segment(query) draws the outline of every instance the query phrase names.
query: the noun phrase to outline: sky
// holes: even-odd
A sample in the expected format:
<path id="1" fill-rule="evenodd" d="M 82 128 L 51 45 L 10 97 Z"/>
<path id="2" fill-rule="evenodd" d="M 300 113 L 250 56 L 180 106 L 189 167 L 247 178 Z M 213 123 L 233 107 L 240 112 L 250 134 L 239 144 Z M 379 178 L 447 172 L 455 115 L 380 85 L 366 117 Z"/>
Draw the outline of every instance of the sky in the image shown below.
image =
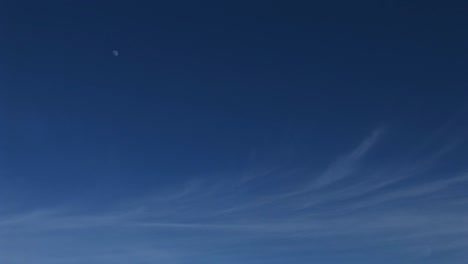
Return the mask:
<path id="1" fill-rule="evenodd" d="M 465 263 L 468 258 L 468 86 L 468 1 L 331 0 L 327 1 L 169 1 L 1 0 L 0 5 L 0 262 L 8 264 L 36 263 L 41 264 L 134 264 L 279 263 L 364 264 Z"/>

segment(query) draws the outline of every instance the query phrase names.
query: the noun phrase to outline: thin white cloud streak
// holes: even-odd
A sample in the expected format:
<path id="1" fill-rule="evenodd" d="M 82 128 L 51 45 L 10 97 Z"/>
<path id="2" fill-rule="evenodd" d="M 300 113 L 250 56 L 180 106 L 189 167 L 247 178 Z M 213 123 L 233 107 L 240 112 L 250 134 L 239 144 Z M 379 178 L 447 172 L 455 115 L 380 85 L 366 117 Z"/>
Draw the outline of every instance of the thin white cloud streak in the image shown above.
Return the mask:
<path id="1" fill-rule="evenodd" d="M 363 142 L 354 150 L 346 158 L 349 170 L 347 174 L 339 173 L 339 177 L 333 176 L 332 178 L 344 179 L 343 175 L 349 176 L 354 172 L 360 175 L 358 181 L 334 188 L 328 188 L 324 190 L 311 183 L 305 187 L 301 187 L 296 190 L 277 194 L 260 198 L 254 200 L 228 209 L 224 209 L 219 212 L 222 214 L 229 214 L 244 210 L 254 210 L 260 207 L 271 206 L 272 203 L 280 203 L 285 201 L 296 200 L 294 208 L 302 210 L 323 204 L 333 202 L 337 202 L 355 198 L 379 191 L 385 191 L 384 189 L 425 174 L 431 174 L 431 170 L 439 160 L 456 148 L 456 144 L 449 144 L 432 153 L 418 160 L 409 160 L 409 164 L 396 166 L 394 164 L 389 168 L 384 168 L 374 172 L 362 172 L 356 169 L 359 161 L 362 157 L 378 139 L 382 133 L 381 130 L 377 130 Z M 325 175 L 331 175 L 330 171 L 343 171 L 344 166 L 336 166 L 341 162 L 335 162 L 326 172 L 321 174 L 319 178 Z"/>
<path id="2" fill-rule="evenodd" d="M 373 147 L 380 138 L 383 133 L 383 129 L 377 129 L 367 138 L 355 149 L 351 153 L 344 157 L 339 159 L 334 163 L 314 181 L 314 184 L 304 191 L 309 191 L 310 188 L 318 189 L 339 181 L 355 172 L 356 168 L 358 167 L 361 160 Z"/>
<path id="3" fill-rule="evenodd" d="M 225 214 L 232 213 L 238 211 L 255 208 L 276 202 L 296 196 L 303 195 L 318 190 L 343 179 L 355 172 L 356 168 L 358 167 L 361 160 L 372 148 L 380 138 L 384 131 L 381 127 L 373 131 L 370 136 L 369 136 L 347 155 L 338 159 L 334 162 L 323 172 L 310 182 L 297 188 L 295 190 L 259 199 L 255 202 L 222 210 L 220 213 Z"/>
<path id="4" fill-rule="evenodd" d="M 458 184 L 468 183 L 468 172 L 466 174 L 448 179 L 444 180 L 439 180 L 426 184 L 416 185 L 418 186 L 407 187 L 386 193 L 377 195 L 375 197 L 367 199 L 351 205 L 346 208 L 348 210 L 353 210 L 360 209 L 381 204 L 388 202 L 408 199 L 409 198 L 415 198 L 430 195 L 438 192 Z M 411 202 L 411 199 L 406 201 Z"/>
<path id="5" fill-rule="evenodd" d="M 312 194 L 307 197 L 310 201 L 304 202 L 304 204 L 299 206 L 300 209 L 305 209 L 325 203 L 348 200 L 380 191 L 384 192 L 384 189 L 395 185 L 401 183 L 406 180 L 415 178 L 426 173 L 430 173 L 431 168 L 433 168 L 435 163 L 445 155 L 454 149 L 454 145 L 447 145 L 440 150 L 424 158 L 405 166 L 390 170 L 382 170 L 372 174 L 370 179 L 365 179 L 365 175 L 361 175 L 362 180 L 354 184 L 350 184 L 341 188 L 329 190 L 325 193 L 317 195 Z"/>
<path id="6" fill-rule="evenodd" d="M 244 195 L 243 188 L 247 188 L 254 182 L 265 183 L 265 188 L 270 177 L 281 169 L 262 170 L 259 175 L 241 178 L 239 185 L 230 180 L 212 184 L 197 180 L 172 193 L 156 194 L 134 199 L 105 212 L 83 213 L 74 212 L 72 208 L 43 209 L 8 215 L 0 215 L 0 234 L 25 238 L 42 238 L 58 245 L 61 240 L 50 234 L 62 233 L 77 239 L 77 243 L 83 243 L 80 238 L 83 232 L 95 232 L 98 237 L 96 243 L 108 243 L 107 237 L 115 232 L 124 232 L 129 237 L 121 238 L 116 242 L 120 248 L 133 248 L 131 252 L 122 253 L 121 259 L 137 254 L 137 250 L 156 243 L 159 248 L 142 261 L 164 261 L 171 264 L 186 260 L 177 258 L 176 252 L 189 255 L 200 249 L 226 247 L 250 243 L 273 236 L 288 241 L 292 239 L 309 243 L 324 240 L 336 241 L 336 248 L 364 248 L 372 244 L 394 243 L 409 248 L 417 248 L 431 240 L 430 251 L 457 250 L 468 246 L 468 215 L 465 204 L 459 202 L 450 196 L 449 190 L 468 183 L 468 168 L 463 168 L 459 174 L 442 176 L 432 175 L 432 168 L 452 147 L 446 148 L 418 159 L 413 165 L 401 164 L 395 168 L 381 168 L 375 172 L 364 172 L 360 168 L 365 166 L 363 160 L 381 138 L 382 131 L 376 130 L 352 151 L 334 163 L 315 179 L 292 190 L 261 196 Z M 89 253 L 89 263 L 94 264 L 107 260 L 111 263 L 126 263 L 107 255 L 99 251 Z M 77 263 L 72 259 L 57 257 L 57 260 L 46 260 L 41 263 Z M 11 263 L 21 263 L 18 256 L 11 254 L 9 258 L 0 256 L 1 261 Z M 449 247 L 437 241 L 448 237 L 458 241 Z M 0 237 L 0 247 L 10 242 Z M 365 241 L 354 241 L 358 236 L 365 236 Z M 428 206 L 428 201 L 420 198 L 437 199 Z M 346 237 L 352 239 L 353 243 L 346 242 Z M 333 184 L 344 180 L 347 184 Z M 443 194 L 444 199 L 433 198 Z"/>

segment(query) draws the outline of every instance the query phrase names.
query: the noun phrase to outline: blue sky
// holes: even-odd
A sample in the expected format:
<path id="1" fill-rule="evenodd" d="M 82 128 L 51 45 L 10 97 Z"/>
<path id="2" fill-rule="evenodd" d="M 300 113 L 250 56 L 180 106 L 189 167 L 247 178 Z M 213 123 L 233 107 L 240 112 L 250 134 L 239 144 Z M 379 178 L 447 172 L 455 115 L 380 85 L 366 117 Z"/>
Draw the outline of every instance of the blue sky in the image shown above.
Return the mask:
<path id="1" fill-rule="evenodd" d="M 430 263 L 459 264 L 468 259 L 468 166 L 467 79 L 468 4 L 458 1 L 331 1 L 324 3 L 265 1 L 180 1 L 172 4 L 153 1 L 0 1 L 0 262 L 10 264 L 139 263 L 183 264 L 188 263 L 319 263 L 326 264 L 349 263 Z"/>

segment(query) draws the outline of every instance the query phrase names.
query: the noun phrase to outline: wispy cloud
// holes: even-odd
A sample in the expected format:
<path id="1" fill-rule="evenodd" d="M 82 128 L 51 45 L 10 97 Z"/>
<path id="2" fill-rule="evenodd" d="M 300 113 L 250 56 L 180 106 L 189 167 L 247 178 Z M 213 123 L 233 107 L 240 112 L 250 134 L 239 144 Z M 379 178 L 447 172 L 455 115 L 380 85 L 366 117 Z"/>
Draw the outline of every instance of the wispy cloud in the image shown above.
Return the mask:
<path id="1" fill-rule="evenodd" d="M 322 188 L 326 186 L 336 182 L 354 173 L 356 169 L 360 164 L 361 159 L 369 152 L 376 143 L 383 133 L 383 129 L 377 129 L 367 138 L 352 151 L 352 152 L 345 156 L 340 158 L 336 161 L 315 180 L 313 186 L 308 188 Z M 304 190 L 308 192 L 308 189 Z"/>
<path id="2" fill-rule="evenodd" d="M 296 184 L 295 188 L 276 186 L 274 194 L 268 191 L 251 193 L 244 191 L 254 185 L 259 188 L 269 189 L 268 181 L 276 174 L 285 173 L 283 168 L 274 167 L 245 173 L 235 181 L 222 178 L 215 183 L 197 179 L 169 192 L 160 192 L 129 198 L 125 203 L 109 206 L 109 210 L 83 213 L 69 207 L 33 209 L 14 213 L 1 213 L 0 218 L 0 251 L 0 261 L 6 263 L 23 263 L 27 262 L 46 263 L 127 263 L 131 262 L 148 263 L 185 263 L 194 259 L 214 259 L 232 263 L 239 258 L 239 254 L 251 255 L 261 254 L 261 248 L 267 246 L 275 252 L 310 252 L 316 250 L 331 250 L 326 243 L 333 243 L 333 250 L 349 249 L 358 250 L 391 245 L 387 250 L 399 250 L 423 258 L 442 252 L 461 252 L 468 247 L 468 215 L 465 202 L 468 197 L 463 191 L 468 185 L 468 166 L 441 176 L 433 164 L 449 162 L 441 157 L 456 149 L 443 147 L 422 157 L 414 157 L 412 164 L 405 163 L 369 170 L 364 161 L 380 140 L 384 140 L 382 130 L 378 129 L 373 132 L 356 147 L 330 164 L 322 173 L 311 174 L 308 181 Z M 43 244 L 48 244 L 53 253 L 45 256 Z M 238 253 L 229 252 L 228 248 L 236 248 Z M 29 250 L 30 254 L 24 255 L 20 249 Z M 253 246 L 258 252 L 250 252 Z"/>

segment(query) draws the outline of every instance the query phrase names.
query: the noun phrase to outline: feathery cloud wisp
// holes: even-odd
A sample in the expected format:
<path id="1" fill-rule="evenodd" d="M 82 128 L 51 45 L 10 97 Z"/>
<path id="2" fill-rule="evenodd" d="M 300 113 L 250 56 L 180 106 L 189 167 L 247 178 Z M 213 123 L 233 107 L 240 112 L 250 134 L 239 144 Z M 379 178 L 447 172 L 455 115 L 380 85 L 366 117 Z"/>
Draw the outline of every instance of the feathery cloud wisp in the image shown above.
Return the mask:
<path id="1" fill-rule="evenodd" d="M 0 244 L 4 251 L 0 255 L 1 262 L 10 263 L 38 262 L 45 263 L 76 263 L 85 261 L 89 263 L 127 263 L 132 260 L 142 262 L 184 263 L 190 259 L 205 259 L 230 260 L 240 260 L 240 255 L 260 254 L 265 246 L 277 252 L 295 252 L 299 254 L 306 252 L 359 250 L 394 245 L 386 249 L 404 252 L 412 248 L 411 255 L 422 258 L 441 252 L 456 252 L 458 257 L 468 245 L 468 215 L 465 203 L 459 202 L 461 198 L 468 199 L 461 190 L 468 186 L 468 168 L 463 168 L 455 174 L 448 174 L 443 177 L 430 177 L 434 172 L 429 165 L 439 161 L 446 151 L 430 154 L 411 165 L 402 164 L 396 169 L 379 168 L 376 172 L 362 169 L 365 165 L 363 159 L 381 138 L 382 132 L 378 129 L 347 155 L 340 158 L 311 181 L 304 184 L 298 184 L 294 190 L 289 189 L 279 190 L 276 194 L 252 195 L 242 191 L 253 182 L 267 182 L 278 170 L 264 170 L 258 176 L 240 177 L 238 184 L 231 181 L 214 183 L 194 181 L 171 193 L 155 194 L 132 199 L 107 211 L 80 213 L 71 208 L 43 209 L 0 215 Z M 356 181 L 349 184 L 333 184 L 343 180 L 357 174 Z M 20 254 L 20 249 L 27 250 L 30 254 Z M 250 247 L 255 247 L 259 252 L 251 253 Z M 333 250 L 326 244 L 333 243 Z M 47 257 L 43 252 L 52 251 Z"/>

